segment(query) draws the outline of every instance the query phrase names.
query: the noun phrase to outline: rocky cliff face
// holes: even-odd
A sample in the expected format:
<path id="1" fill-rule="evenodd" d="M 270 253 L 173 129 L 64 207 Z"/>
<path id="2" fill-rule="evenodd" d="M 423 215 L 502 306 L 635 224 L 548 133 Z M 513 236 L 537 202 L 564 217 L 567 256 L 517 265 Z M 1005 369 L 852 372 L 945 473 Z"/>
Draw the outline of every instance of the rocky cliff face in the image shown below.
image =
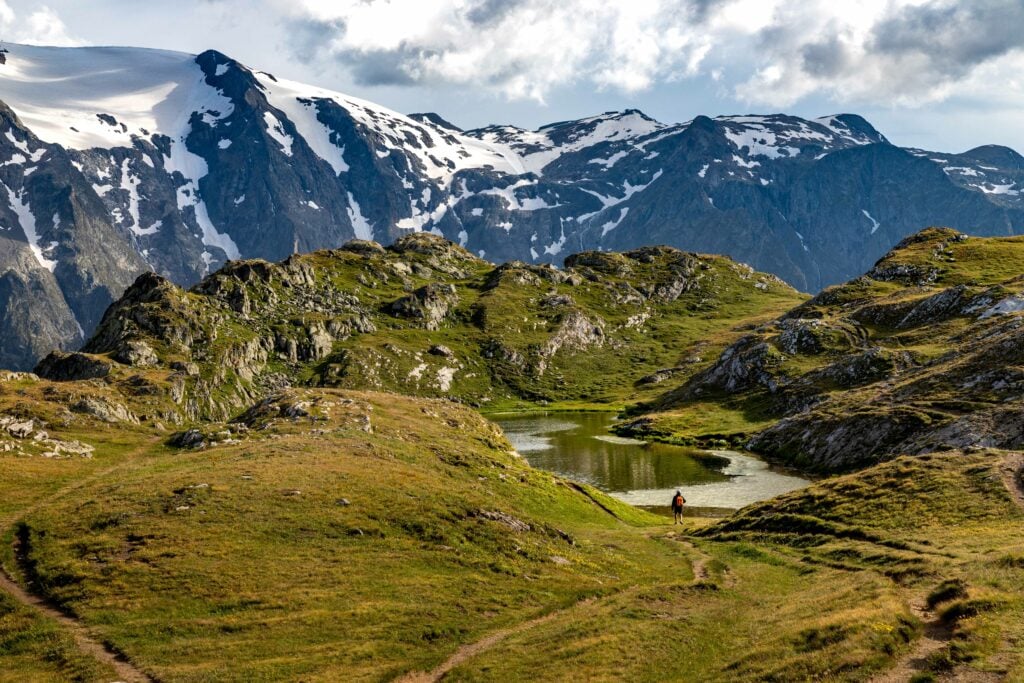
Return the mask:
<path id="1" fill-rule="evenodd" d="M 413 231 L 433 231 L 487 260 L 559 264 L 570 250 L 624 250 L 660 243 L 690 250 L 731 255 L 809 292 L 857 275 L 907 234 L 927 224 L 944 224 L 979 235 L 1016 234 L 1024 223 L 1024 161 L 1012 150 L 988 146 L 958 155 L 899 149 L 857 115 L 806 120 L 783 115 L 703 117 L 667 126 L 636 111 L 613 112 L 529 131 L 502 125 L 464 132 L 433 113 L 405 116 L 353 97 L 273 77 L 212 50 L 198 55 L 123 48 L 49 48 L 13 45 L 0 71 L 0 260 L 13 279 L 5 289 L 12 302 L 2 332 L 12 341 L 9 364 L 29 368 L 42 347 L 72 348 L 93 331 L 104 310 L 144 270 L 188 287 L 232 258 L 280 260 L 293 253 L 336 247 L 356 238 L 388 244 Z M 29 332 L 40 318 L 49 322 L 33 336 Z"/>
<path id="2" fill-rule="evenodd" d="M 722 257 L 702 256 L 663 247 L 616 253 L 587 252 L 569 258 L 567 270 L 515 262 L 496 267 L 439 237 L 414 232 L 386 248 L 372 242 L 354 241 L 343 248 L 290 257 L 276 265 L 260 260 L 233 261 L 186 292 L 154 272 L 142 274 L 110 308 L 81 353 L 54 352 L 36 368 L 42 377 L 61 381 L 94 378 L 108 384 L 149 382 L 170 398 L 180 419 L 224 418 L 283 387 L 301 385 L 383 389 L 401 393 L 450 397 L 478 404 L 527 399 L 618 400 L 646 375 L 677 363 L 677 343 L 693 342 L 709 331 L 732 336 L 731 328 L 745 319 L 783 310 L 803 298 L 774 276 L 758 273 Z"/>
<path id="3" fill-rule="evenodd" d="M 1024 383 L 1024 242 L 1019 238 L 974 238 L 949 229 L 929 229 L 904 240 L 862 277 L 825 291 L 772 323 L 755 329 L 681 386 L 665 395 L 652 407 L 659 411 L 686 411 L 688 406 L 725 405 L 768 413 L 772 424 L 754 433 L 746 444 L 752 449 L 788 463 L 825 471 L 856 469 L 895 455 L 977 447 L 1024 448 Z"/>

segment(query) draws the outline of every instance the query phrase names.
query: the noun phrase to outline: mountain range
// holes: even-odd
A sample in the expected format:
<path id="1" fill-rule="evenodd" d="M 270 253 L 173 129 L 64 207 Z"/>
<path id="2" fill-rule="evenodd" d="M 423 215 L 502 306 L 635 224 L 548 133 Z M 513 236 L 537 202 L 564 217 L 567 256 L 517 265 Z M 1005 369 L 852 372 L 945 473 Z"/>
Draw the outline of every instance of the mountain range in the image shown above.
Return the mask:
<path id="1" fill-rule="evenodd" d="M 1024 158 L 1008 148 L 987 145 L 956 155 L 896 147 L 859 115 L 845 114 L 810 120 L 784 115 L 699 117 L 681 124 L 662 124 L 633 109 L 547 125 L 533 132 L 506 125 L 463 131 L 436 114 L 403 115 L 354 97 L 277 78 L 211 50 L 197 55 L 135 48 L 59 48 L 9 45 L 0 68 L 0 301 L 0 367 L 27 368 L 52 349 L 77 348 L 97 327 L 105 311 L 142 272 L 153 271 L 179 285 L 192 285 L 228 261 L 243 258 L 283 259 L 293 253 L 340 246 L 355 238 L 389 244 L 414 231 L 439 233 L 483 260 L 559 264 L 572 251 L 626 250 L 653 243 L 728 255 L 812 292 L 863 273 L 896 242 L 926 225 L 947 225 L 975 235 L 1014 235 L 1024 229 Z"/>

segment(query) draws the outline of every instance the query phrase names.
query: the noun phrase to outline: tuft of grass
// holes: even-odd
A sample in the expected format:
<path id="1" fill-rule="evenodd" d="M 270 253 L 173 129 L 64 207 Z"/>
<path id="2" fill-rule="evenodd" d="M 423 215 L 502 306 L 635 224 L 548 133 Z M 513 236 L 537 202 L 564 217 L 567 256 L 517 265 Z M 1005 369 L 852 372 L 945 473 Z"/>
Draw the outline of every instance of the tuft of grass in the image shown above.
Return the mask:
<path id="1" fill-rule="evenodd" d="M 926 599 L 926 603 L 929 609 L 933 609 L 940 604 L 966 597 L 967 593 L 967 587 L 965 582 L 961 579 L 950 579 L 943 582 L 930 592 Z"/>

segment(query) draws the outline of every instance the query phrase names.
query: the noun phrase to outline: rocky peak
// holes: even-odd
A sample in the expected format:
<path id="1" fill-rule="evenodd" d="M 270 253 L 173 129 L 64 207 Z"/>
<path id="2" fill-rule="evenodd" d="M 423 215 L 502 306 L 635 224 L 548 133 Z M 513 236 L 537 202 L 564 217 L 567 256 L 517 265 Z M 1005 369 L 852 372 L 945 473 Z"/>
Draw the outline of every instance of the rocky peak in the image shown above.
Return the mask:
<path id="1" fill-rule="evenodd" d="M 1024 156 L 1011 148 L 999 145 L 983 145 L 964 152 L 960 156 L 967 159 L 997 167 L 1018 170 L 1024 170 Z"/>
<path id="2" fill-rule="evenodd" d="M 385 249 L 389 254 L 405 256 L 417 255 L 423 257 L 429 267 L 451 274 L 464 273 L 466 268 L 474 268 L 484 266 L 486 262 L 470 253 L 463 248 L 443 238 L 430 233 L 414 232 L 399 239 Z"/>
<path id="3" fill-rule="evenodd" d="M 860 115 L 845 113 L 823 118 L 817 120 L 830 123 L 833 126 L 843 127 L 853 135 L 869 143 L 888 143 L 887 139 L 865 119 Z"/>
<path id="4" fill-rule="evenodd" d="M 622 277 L 626 276 L 631 272 L 630 259 L 624 254 L 610 252 L 588 251 L 568 256 L 564 262 L 565 267 L 578 270 L 589 269 L 603 273 Z"/>
<path id="5" fill-rule="evenodd" d="M 148 271 L 139 275 L 132 284 L 124 293 L 119 303 L 125 304 L 142 303 L 149 303 L 166 299 L 168 293 L 176 291 L 177 287 L 166 278 L 152 271 Z"/>
<path id="6" fill-rule="evenodd" d="M 365 257 L 384 255 L 386 251 L 383 246 L 374 241 L 357 239 L 346 242 L 340 250 L 358 254 Z"/>
<path id="7" fill-rule="evenodd" d="M 333 249 L 353 238 L 388 244 L 420 231 L 442 235 L 466 250 L 432 257 L 461 272 L 483 266 L 465 253 L 494 262 L 558 263 L 571 251 L 625 251 L 659 242 L 694 252 L 725 253 L 811 292 L 864 271 L 909 231 L 931 224 L 951 225 L 978 234 L 1021 230 L 1024 225 L 1024 175 L 1019 156 L 994 146 L 956 155 L 896 148 L 862 119 L 850 113 L 810 120 L 784 114 L 699 117 L 688 123 L 662 124 L 635 110 L 607 113 L 526 130 L 507 125 L 462 132 L 435 114 L 406 116 L 363 100 L 255 71 L 213 49 L 197 55 L 125 48 L 57 48 L 9 44 L 9 60 L 34 78 L 15 78 L 11 69 L 0 69 L 0 179 L 16 200 L 0 207 L 0 237 L 17 273 L 0 285 L 11 321 L 2 330 L 17 367 L 32 367 L 42 348 L 70 348 L 94 330 L 104 311 L 143 270 L 153 270 L 187 289 L 229 260 L 260 258 L 276 262 L 291 254 Z M 44 313 L 28 310 L 41 300 Z"/>
<path id="8" fill-rule="evenodd" d="M 409 118 L 418 121 L 431 124 L 438 127 L 451 131 L 461 133 L 465 131 L 448 121 L 438 114 L 433 112 L 415 113 L 409 115 Z"/>

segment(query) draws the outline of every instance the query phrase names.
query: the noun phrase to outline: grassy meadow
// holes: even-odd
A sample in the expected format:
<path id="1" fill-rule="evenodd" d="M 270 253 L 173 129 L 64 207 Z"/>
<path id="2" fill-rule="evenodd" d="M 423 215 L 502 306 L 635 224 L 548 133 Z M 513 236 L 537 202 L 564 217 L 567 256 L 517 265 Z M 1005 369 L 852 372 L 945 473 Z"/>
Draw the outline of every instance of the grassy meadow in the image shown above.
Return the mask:
<path id="1" fill-rule="evenodd" d="M 74 434 L 92 433 L 97 450 L 92 458 L 62 459 L 4 456 L 4 568 L 157 681 L 334 680 L 423 680 L 445 665 L 445 680 L 754 680 L 869 680 L 912 652 L 932 617 L 912 606 L 947 587 L 933 614 L 948 622 L 949 639 L 921 676 L 964 669 L 1017 676 L 1022 672 L 1016 644 L 1024 625 L 1015 586 L 1024 565 L 1019 527 L 1024 518 L 1000 478 L 1001 453 L 951 454 L 901 460 L 760 504 L 721 521 L 691 520 L 686 529 L 525 465 L 495 428 L 473 411 L 445 401 L 311 388 L 248 416 L 239 437 L 195 451 L 170 449 L 152 425 L 130 429 L 75 423 Z M 60 626 L 6 599 L 0 602 L 0 668 L 10 680 L 111 680 L 109 668 L 77 651 Z M 25 388 L 21 403 L 45 412 L 43 396 Z M 299 405 L 305 414 L 289 418 L 281 408 Z M 485 642 L 452 660 L 461 648 Z"/>

